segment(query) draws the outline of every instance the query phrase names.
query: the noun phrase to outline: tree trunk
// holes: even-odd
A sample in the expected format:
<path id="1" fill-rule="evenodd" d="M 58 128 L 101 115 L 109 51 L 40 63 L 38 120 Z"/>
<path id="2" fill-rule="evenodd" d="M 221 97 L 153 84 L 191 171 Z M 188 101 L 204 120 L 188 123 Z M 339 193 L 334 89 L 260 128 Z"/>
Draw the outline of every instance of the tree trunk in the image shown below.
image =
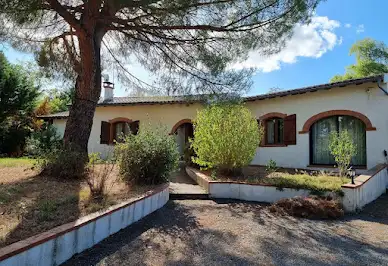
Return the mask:
<path id="1" fill-rule="evenodd" d="M 93 119 L 97 103 L 99 99 L 101 91 L 101 44 L 104 33 L 95 30 L 93 34 L 81 34 L 78 36 L 81 62 L 76 83 L 75 94 L 66 125 L 64 136 L 64 145 L 65 149 L 69 149 L 80 153 L 82 158 L 79 158 L 86 162 L 88 159 L 88 143 L 93 123 Z"/>

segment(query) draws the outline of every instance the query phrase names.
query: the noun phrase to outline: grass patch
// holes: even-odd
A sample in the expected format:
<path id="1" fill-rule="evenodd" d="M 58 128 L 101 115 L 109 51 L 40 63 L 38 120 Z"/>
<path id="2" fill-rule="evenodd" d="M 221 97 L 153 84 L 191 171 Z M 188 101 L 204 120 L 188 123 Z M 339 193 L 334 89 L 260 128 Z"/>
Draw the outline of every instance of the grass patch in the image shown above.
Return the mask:
<path id="1" fill-rule="evenodd" d="M 19 186 L 15 185 L 7 188 L 0 188 L 0 205 L 10 203 L 15 197 L 19 196 L 19 194 L 23 192 L 21 188 Z"/>
<path id="2" fill-rule="evenodd" d="M 295 174 L 279 173 L 275 173 L 267 177 L 258 179 L 257 183 L 272 185 L 281 188 L 307 189 L 312 191 L 314 194 L 319 195 L 325 192 L 330 191 L 338 193 L 339 195 L 343 195 L 342 194 L 341 186 L 349 182 L 349 179 L 345 177 L 332 176 L 328 175 L 317 175 L 317 176 L 305 174 Z"/>
<path id="3" fill-rule="evenodd" d="M 34 163 L 37 160 L 30 158 L 26 157 L 14 158 L 10 158 L 6 157 L 8 158 L 0 158 L 0 168 L 5 167 L 16 167 L 21 166 L 32 167 Z"/>
<path id="4" fill-rule="evenodd" d="M 50 221 L 54 220 L 56 212 L 58 208 L 58 203 L 57 203 L 53 201 L 46 200 L 39 202 L 38 207 L 39 215 L 38 219 L 40 220 L 38 221 Z"/>

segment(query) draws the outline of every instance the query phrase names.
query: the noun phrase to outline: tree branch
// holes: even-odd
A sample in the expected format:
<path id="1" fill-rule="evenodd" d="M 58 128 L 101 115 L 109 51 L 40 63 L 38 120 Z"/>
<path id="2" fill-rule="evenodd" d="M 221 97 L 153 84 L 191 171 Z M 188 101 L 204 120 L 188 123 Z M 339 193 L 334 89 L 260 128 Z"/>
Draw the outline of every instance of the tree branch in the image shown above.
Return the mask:
<path id="1" fill-rule="evenodd" d="M 83 30 L 79 23 L 79 20 L 74 17 L 71 13 L 67 11 L 67 9 L 63 6 L 56 0 L 47 0 L 50 5 L 50 7 L 60 15 L 66 22 L 70 24 L 70 26 L 78 31 L 82 32 Z"/>

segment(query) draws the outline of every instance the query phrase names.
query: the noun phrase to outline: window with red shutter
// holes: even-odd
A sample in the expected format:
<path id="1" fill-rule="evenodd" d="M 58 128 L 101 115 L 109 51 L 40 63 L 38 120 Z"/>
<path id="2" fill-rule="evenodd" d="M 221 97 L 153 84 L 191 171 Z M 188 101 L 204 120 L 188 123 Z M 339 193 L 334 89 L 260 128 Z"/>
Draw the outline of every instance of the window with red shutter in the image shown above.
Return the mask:
<path id="1" fill-rule="evenodd" d="M 292 114 L 294 115 L 290 115 L 284 118 L 284 144 L 287 145 L 296 145 L 296 114 Z"/>

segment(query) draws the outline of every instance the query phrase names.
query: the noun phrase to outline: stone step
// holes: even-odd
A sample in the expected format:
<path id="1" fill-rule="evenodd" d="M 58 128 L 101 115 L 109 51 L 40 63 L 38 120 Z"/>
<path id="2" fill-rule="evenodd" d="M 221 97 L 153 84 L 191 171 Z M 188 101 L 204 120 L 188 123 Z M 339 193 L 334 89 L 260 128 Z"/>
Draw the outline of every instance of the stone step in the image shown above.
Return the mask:
<path id="1" fill-rule="evenodd" d="M 170 193 L 169 197 L 171 201 L 172 200 L 210 200 L 209 194 L 205 193 Z"/>

